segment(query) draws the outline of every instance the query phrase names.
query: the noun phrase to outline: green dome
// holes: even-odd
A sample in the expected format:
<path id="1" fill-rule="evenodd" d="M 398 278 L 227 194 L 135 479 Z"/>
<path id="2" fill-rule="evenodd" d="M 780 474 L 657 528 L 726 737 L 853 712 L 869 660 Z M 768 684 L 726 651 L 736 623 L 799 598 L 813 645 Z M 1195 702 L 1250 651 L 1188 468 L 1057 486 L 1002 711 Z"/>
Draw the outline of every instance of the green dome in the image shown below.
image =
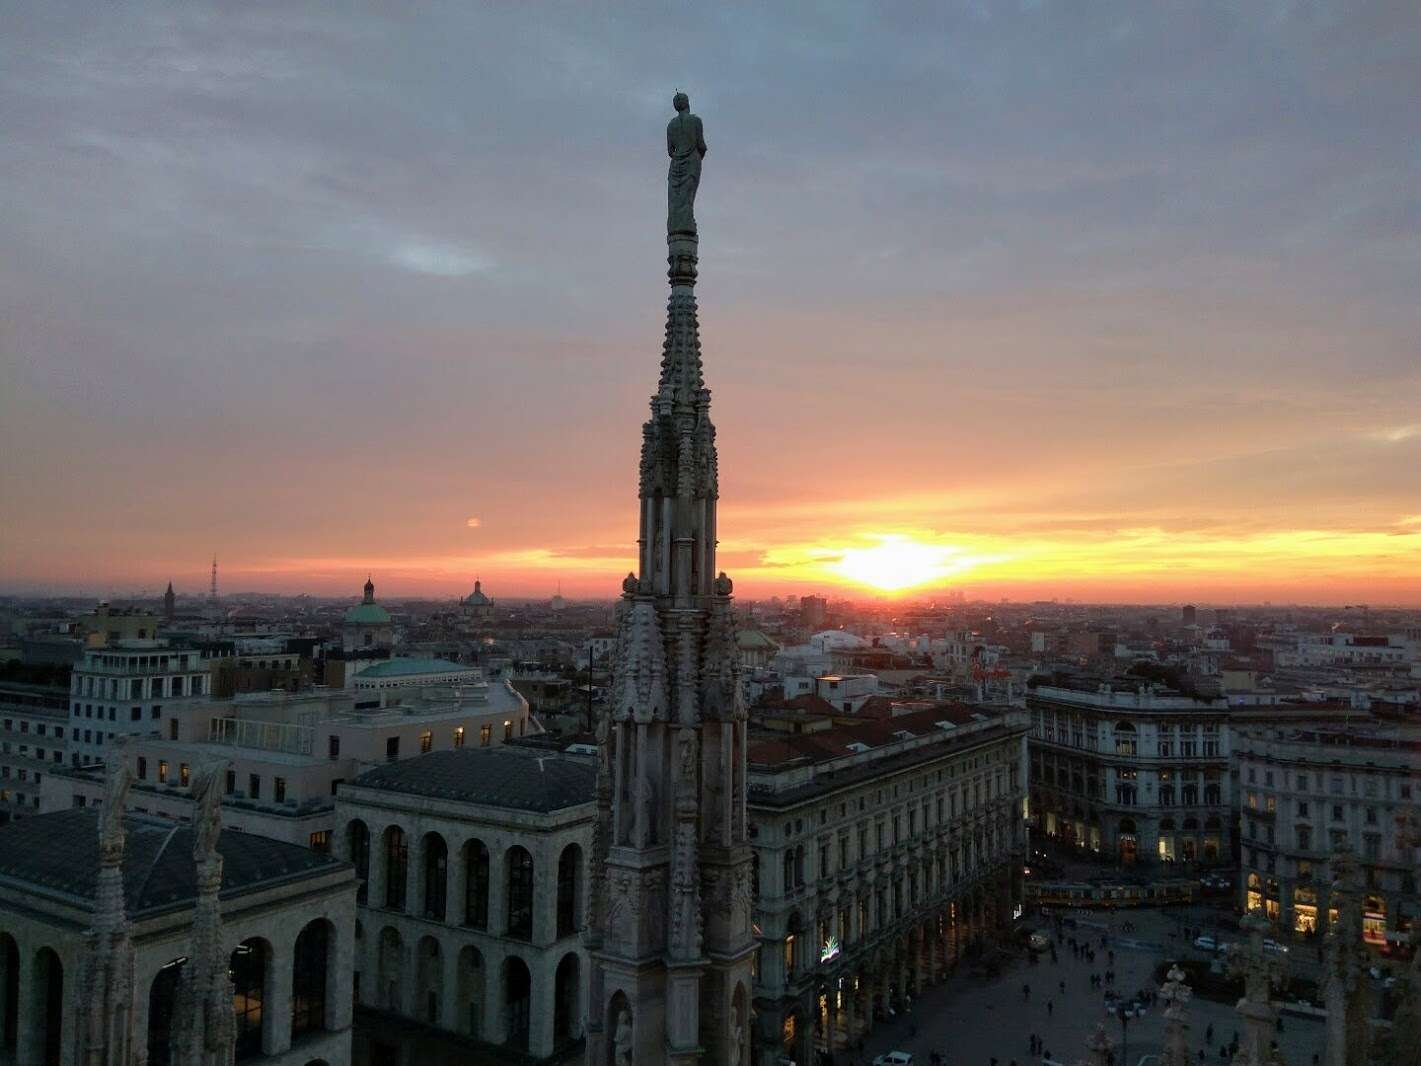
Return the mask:
<path id="1" fill-rule="evenodd" d="M 392 617 L 384 608 L 374 603 L 362 603 L 352 607 L 345 612 L 344 621 L 346 625 L 385 625 L 390 623 Z"/>

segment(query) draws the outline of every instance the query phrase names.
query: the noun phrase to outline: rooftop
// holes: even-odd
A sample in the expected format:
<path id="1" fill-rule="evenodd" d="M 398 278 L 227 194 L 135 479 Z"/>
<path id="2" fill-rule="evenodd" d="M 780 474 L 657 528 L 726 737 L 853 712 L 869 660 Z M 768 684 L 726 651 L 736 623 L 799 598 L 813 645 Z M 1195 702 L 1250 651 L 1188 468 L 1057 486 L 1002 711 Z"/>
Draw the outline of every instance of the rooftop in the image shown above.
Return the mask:
<path id="1" fill-rule="evenodd" d="M 43 895 L 68 896 L 86 910 L 94 909 L 99 869 L 98 807 L 84 807 L 33 816 L 0 828 L 0 886 L 14 886 Z M 196 872 L 193 856 L 193 831 L 190 825 L 142 815 L 127 815 L 124 819 L 126 842 L 123 870 L 126 909 L 130 918 L 190 904 L 196 897 Z M 276 882 L 329 873 L 345 865 L 338 859 L 298 846 L 252 834 L 224 830 L 218 838 L 217 849 L 223 860 L 222 898 L 228 898 L 264 888 Z"/>
<path id="2" fill-rule="evenodd" d="M 592 802 L 597 765 L 588 758 L 504 746 L 493 748 L 462 748 L 436 752 L 371 769 L 353 782 L 356 787 L 474 803 L 478 805 L 544 813 Z"/>
<path id="3" fill-rule="evenodd" d="M 384 678 L 430 674 L 441 674 L 453 672 L 479 673 L 479 668 L 470 664 L 463 664 L 440 658 L 419 657 L 389 659 L 365 669 L 359 676 L 366 678 Z"/>

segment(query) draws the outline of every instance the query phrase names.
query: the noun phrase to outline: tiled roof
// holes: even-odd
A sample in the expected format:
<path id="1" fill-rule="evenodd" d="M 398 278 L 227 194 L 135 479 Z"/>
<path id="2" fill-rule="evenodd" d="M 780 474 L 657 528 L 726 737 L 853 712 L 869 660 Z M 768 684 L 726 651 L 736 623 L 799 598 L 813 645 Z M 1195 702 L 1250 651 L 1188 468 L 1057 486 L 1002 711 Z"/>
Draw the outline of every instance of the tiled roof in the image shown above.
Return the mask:
<path id="1" fill-rule="evenodd" d="M 959 726 L 978 724 L 985 720 L 1000 723 L 1002 716 L 1000 710 L 945 703 L 894 717 L 858 716 L 860 720 L 818 731 L 772 737 L 762 734 L 751 740 L 747 756 L 752 764 L 769 767 L 780 766 L 801 758 L 815 764 L 841 758 L 851 753 L 850 744 L 861 744 L 875 748 L 900 741 L 905 731 L 916 736 L 935 735 L 945 732 L 937 723 L 946 722 Z"/>
<path id="2" fill-rule="evenodd" d="M 486 806 L 537 812 L 549 812 L 593 801 L 596 767 L 591 759 L 511 746 L 487 748 L 459 748 L 435 752 L 372 769 L 354 780 L 358 787 L 468 802 Z"/>
<path id="3" fill-rule="evenodd" d="M 99 868 L 98 809 L 91 806 L 29 817 L 0 828 L 0 882 L 8 881 L 77 897 L 91 906 L 95 898 Z M 130 918 L 196 899 L 196 871 L 192 855 L 193 835 L 192 826 L 158 818 L 130 814 L 124 818 L 126 843 L 123 870 L 126 907 Z M 340 860 L 294 845 L 252 834 L 224 830 L 220 835 L 216 847 L 223 860 L 222 896 L 239 895 L 291 877 L 322 875 L 343 865 Z"/>

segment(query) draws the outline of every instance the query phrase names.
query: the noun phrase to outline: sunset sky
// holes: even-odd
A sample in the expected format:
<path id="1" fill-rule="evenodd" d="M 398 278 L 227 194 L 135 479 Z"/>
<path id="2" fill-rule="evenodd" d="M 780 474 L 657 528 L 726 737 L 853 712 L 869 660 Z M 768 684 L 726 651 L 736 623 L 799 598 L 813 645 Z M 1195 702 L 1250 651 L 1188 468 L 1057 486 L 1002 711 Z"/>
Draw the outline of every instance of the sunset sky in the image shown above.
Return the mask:
<path id="1" fill-rule="evenodd" d="M 9 4 L 0 22 L 0 592 L 202 591 L 214 551 L 227 589 L 356 594 L 370 570 L 383 597 L 466 594 L 478 574 L 490 595 L 612 595 L 635 557 L 637 447 L 658 368 L 665 302 L 665 128 L 673 89 L 686 88 L 710 145 L 699 195 L 701 329 L 721 452 L 721 560 L 742 595 L 963 588 L 987 597 L 1421 604 L 1421 8 L 1415 3 L 586 4 L 73 3 Z"/>

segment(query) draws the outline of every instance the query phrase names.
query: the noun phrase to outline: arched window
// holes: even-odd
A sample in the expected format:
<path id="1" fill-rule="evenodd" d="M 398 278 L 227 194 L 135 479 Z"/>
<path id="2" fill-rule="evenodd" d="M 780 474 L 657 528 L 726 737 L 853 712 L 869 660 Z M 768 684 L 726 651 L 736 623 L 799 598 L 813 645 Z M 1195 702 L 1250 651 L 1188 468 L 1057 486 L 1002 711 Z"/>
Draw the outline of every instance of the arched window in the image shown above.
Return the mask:
<path id="1" fill-rule="evenodd" d="M 569 952 L 559 963 L 555 977 L 555 997 L 553 1027 L 554 1046 L 560 1046 L 576 1039 L 580 1035 L 577 1030 L 579 1014 L 578 1006 L 580 993 L 579 985 L 580 977 L 578 955 Z"/>
<path id="2" fill-rule="evenodd" d="M 323 918 L 309 922 L 297 937 L 294 954 L 292 984 L 292 1037 L 323 1030 L 326 1025 L 327 971 L 330 946 L 330 926 Z"/>
<path id="3" fill-rule="evenodd" d="M 416 1015 L 419 1020 L 430 1025 L 438 1025 L 440 1021 L 440 1008 L 443 990 L 442 970 L 443 966 L 439 943 L 433 937 L 425 936 L 417 946 L 416 999 Z"/>
<path id="4" fill-rule="evenodd" d="M 464 846 L 464 861 L 466 865 L 466 879 L 464 924 L 476 929 L 488 929 L 489 889 L 489 852 L 480 840 L 473 839 Z"/>
<path id="5" fill-rule="evenodd" d="M 794 850 L 792 847 L 786 850 L 783 860 L 783 888 L 785 893 L 790 892 L 794 887 L 794 872 L 795 868 L 794 857 Z"/>
<path id="6" fill-rule="evenodd" d="M 534 873 L 533 861 L 529 852 L 520 846 L 513 846 L 507 853 L 507 889 L 506 936 L 517 939 L 531 939 L 533 923 L 533 895 Z"/>
<path id="7" fill-rule="evenodd" d="M 386 866 L 385 905 L 388 909 L 403 911 L 406 904 L 406 896 L 408 865 L 408 844 L 406 836 L 399 827 L 391 826 L 385 831 L 385 862 Z"/>
<path id="8" fill-rule="evenodd" d="M 482 1014 L 484 991 L 484 970 L 482 957 L 476 947 L 466 946 L 461 949 L 458 964 L 458 1002 L 457 1017 L 451 1020 L 456 1031 L 477 1039 L 482 1031 Z"/>
<path id="9" fill-rule="evenodd" d="M 170 1066 L 172 1061 L 170 1044 L 173 1014 L 177 991 L 186 957 L 173 960 L 163 966 L 155 976 L 150 986 L 147 1030 L 148 1066 Z"/>
<path id="10" fill-rule="evenodd" d="M 529 1041 L 531 978 L 528 968 L 521 959 L 514 956 L 506 960 L 504 970 L 504 1003 L 507 1032 L 507 1045 L 519 1049 L 527 1049 Z"/>
<path id="11" fill-rule="evenodd" d="M 63 1008 L 64 982 L 63 966 L 57 953 L 46 946 L 36 954 L 33 961 L 32 977 L 33 981 L 31 1003 L 38 1008 L 35 1022 L 41 1042 L 43 1066 L 60 1066 L 62 1049 L 64 1012 Z"/>
<path id="12" fill-rule="evenodd" d="M 347 830 L 348 852 L 350 860 L 354 866 L 358 882 L 357 903 L 367 903 L 370 855 L 370 836 L 368 828 L 363 821 L 356 819 L 349 823 Z"/>
<path id="13" fill-rule="evenodd" d="M 571 844 L 564 849 L 559 859 L 557 882 L 557 936 L 564 937 L 576 932 L 580 925 L 580 893 L 581 849 L 577 844 Z"/>
<path id="14" fill-rule="evenodd" d="M 447 876 L 447 845 L 438 833 L 429 833 L 424 837 L 423 856 L 424 894 L 423 913 L 425 918 L 440 921 L 444 921 L 446 910 Z"/>
<path id="15" fill-rule="evenodd" d="M 258 939 L 249 939 L 238 945 L 231 955 L 229 969 L 233 987 L 237 1061 L 260 1056 L 263 1052 L 262 1029 L 266 969 L 268 953 L 264 942 Z"/>

